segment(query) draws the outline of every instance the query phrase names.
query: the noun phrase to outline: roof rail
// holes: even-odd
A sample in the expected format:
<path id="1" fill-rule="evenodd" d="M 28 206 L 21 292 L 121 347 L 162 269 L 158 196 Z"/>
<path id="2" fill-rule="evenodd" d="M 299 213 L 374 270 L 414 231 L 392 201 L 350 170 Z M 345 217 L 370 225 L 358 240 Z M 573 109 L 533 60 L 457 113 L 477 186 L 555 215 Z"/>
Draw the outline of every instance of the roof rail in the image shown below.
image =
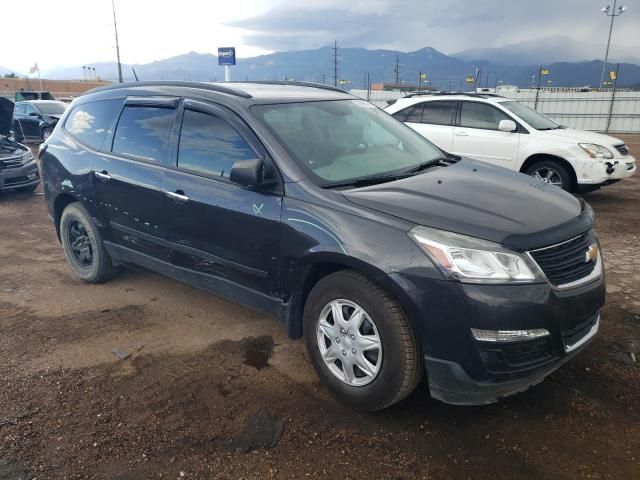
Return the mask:
<path id="1" fill-rule="evenodd" d="M 289 85 L 300 86 L 323 89 L 328 90 L 340 92 L 345 94 L 350 95 L 347 91 L 338 87 L 333 86 L 320 83 L 311 82 L 295 81 L 281 81 L 261 80 L 259 81 L 232 81 L 231 83 L 263 84 L 268 85 Z"/>
<path id="2" fill-rule="evenodd" d="M 444 91 L 438 91 L 440 92 L 420 93 L 416 93 L 407 95 L 403 98 L 409 98 L 409 97 L 425 95 L 440 96 L 444 95 L 449 96 L 453 96 L 457 95 L 460 96 L 464 96 L 476 98 L 486 98 L 493 97 L 506 98 L 503 96 L 498 94 L 492 93 L 480 93 L 466 92 Z"/>
<path id="3" fill-rule="evenodd" d="M 91 93 L 103 91 L 112 90 L 123 88 L 142 87 L 169 86 L 194 88 L 218 92 L 245 98 L 252 98 L 252 96 L 246 92 L 242 90 L 213 83 L 186 81 L 143 81 L 139 82 L 130 82 L 107 85 L 93 89 L 85 93 Z"/>

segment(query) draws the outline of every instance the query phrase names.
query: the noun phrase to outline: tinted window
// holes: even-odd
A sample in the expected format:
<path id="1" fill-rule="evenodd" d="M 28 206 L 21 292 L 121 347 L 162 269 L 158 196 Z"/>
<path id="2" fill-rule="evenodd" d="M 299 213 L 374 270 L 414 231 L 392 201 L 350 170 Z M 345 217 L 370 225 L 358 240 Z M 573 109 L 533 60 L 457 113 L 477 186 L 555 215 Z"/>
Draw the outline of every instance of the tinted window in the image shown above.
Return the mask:
<path id="1" fill-rule="evenodd" d="M 240 135 L 228 123 L 216 116 L 191 110 L 185 110 L 180 137 L 178 159 L 178 167 L 195 172 L 224 177 L 228 177 L 233 163 L 238 160 L 255 159 L 257 155 Z"/>
<path id="2" fill-rule="evenodd" d="M 416 123 L 421 123 L 422 121 L 422 114 L 424 106 L 421 104 L 415 106 L 413 110 L 409 112 L 405 122 Z"/>
<path id="3" fill-rule="evenodd" d="M 111 99 L 87 103 L 74 107 L 65 122 L 65 129 L 82 143 L 94 149 L 100 149 L 104 140 L 107 136 L 121 105 L 121 100 L 117 99 Z"/>
<path id="4" fill-rule="evenodd" d="M 170 126 L 175 113 L 175 109 L 169 108 L 138 106 L 126 106 L 121 115 L 115 133 L 112 150 L 115 153 L 135 156 L 158 162 L 163 161 L 168 140 Z"/>
<path id="5" fill-rule="evenodd" d="M 393 114 L 393 117 L 402 122 L 406 121 L 407 116 L 413 111 L 415 107 L 411 106 Z"/>
<path id="6" fill-rule="evenodd" d="M 462 102 L 461 119 L 461 126 L 474 128 L 496 130 L 498 129 L 499 121 L 510 118 L 497 109 L 489 105 L 477 102 Z"/>
<path id="7" fill-rule="evenodd" d="M 455 105 L 455 102 L 445 101 L 424 102 L 424 108 L 422 116 L 422 123 L 438 125 L 451 125 L 452 117 Z"/>

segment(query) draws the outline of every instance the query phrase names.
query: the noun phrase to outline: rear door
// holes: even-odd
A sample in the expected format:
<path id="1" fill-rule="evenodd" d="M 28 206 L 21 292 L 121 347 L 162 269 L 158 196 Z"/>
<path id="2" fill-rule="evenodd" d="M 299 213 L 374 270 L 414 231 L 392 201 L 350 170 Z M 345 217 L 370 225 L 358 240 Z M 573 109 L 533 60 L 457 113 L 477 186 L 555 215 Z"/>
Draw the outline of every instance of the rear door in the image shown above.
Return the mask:
<path id="1" fill-rule="evenodd" d="M 453 149 L 453 134 L 454 128 L 453 124 L 455 115 L 456 102 L 447 100 L 439 100 L 437 101 L 429 101 L 417 104 L 413 108 L 405 109 L 404 116 L 395 116 L 402 121 L 443 150 L 449 152 Z"/>
<path id="2" fill-rule="evenodd" d="M 126 249 L 132 254 L 142 254 L 166 261 L 170 261 L 170 250 L 166 245 L 168 217 L 167 212 L 169 201 L 163 190 L 165 171 L 172 146 L 172 135 L 179 99 L 168 97 L 128 97 L 125 102 L 112 135 L 108 137 L 104 148 L 105 152 L 94 163 L 94 195 L 101 225 L 106 229 L 106 240 Z"/>
<path id="3" fill-rule="evenodd" d="M 232 112 L 221 106 L 185 99 L 174 171 L 168 169 L 165 186 L 167 193 L 174 197 L 167 214 L 170 221 L 168 236 L 174 250 L 174 263 L 178 266 L 227 280 L 269 295 L 275 290 L 279 262 L 280 220 L 282 202 L 281 185 L 277 174 L 265 151 L 250 129 Z M 265 175 L 275 181 L 271 187 L 259 188 L 246 188 L 230 182 L 229 175 L 234 161 L 264 158 L 266 164 Z"/>
<path id="4" fill-rule="evenodd" d="M 514 120 L 508 115 L 492 105 L 485 103 L 465 100 L 460 103 L 458 126 L 454 130 L 452 153 L 463 156 L 474 158 L 499 166 L 515 169 L 520 140 L 520 132 L 504 132 L 497 129 L 501 120 Z"/>

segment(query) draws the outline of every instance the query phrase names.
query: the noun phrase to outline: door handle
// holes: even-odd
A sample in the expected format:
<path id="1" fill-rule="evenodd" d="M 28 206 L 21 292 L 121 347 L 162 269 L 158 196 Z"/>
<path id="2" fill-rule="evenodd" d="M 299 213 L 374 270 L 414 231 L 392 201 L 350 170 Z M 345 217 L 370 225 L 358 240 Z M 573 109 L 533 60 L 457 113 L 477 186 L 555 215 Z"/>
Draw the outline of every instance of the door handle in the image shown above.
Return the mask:
<path id="1" fill-rule="evenodd" d="M 189 197 L 185 195 L 183 191 L 179 190 L 175 192 L 173 192 L 165 191 L 165 193 L 168 197 L 172 199 L 177 203 L 184 203 L 188 201 L 189 201 Z"/>
<path id="2" fill-rule="evenodd" d="M 107 183 L 111 178 L 111 176 L 105 171 L 100 172 L 96 171 L 94 171 L 94 176 L 104 183 Z"/>
<path id="3" fill-rule="evenodd" d="M 455 135 L 460 136 L 468 136 L 469 134 L 465 131 L 459 131 L 455 133 L 457 134 Z"/>

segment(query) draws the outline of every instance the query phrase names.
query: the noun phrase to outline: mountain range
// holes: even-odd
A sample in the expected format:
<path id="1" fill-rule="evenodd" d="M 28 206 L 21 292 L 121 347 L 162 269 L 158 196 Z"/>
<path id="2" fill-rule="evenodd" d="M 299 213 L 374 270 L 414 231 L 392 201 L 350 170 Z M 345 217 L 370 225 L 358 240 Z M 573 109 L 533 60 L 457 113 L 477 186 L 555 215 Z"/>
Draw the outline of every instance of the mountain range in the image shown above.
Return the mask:
<path id="1" fill-rule="evenodd" d="M 417 84 L 419 73 L 424 71 L 433 86 L 442 89 L 465 89 L 463 79 L 480 69 L 478 86 L 494 86 L 497 82 L 525 87 L 535 83 L 541 63 L 551 73 L 543 79 L 543 85 L 564 86 L 595 86 L 599 84 L 602 65 L 600 60 L 575 61 L 575 47 L 568 39 L 557 37 L 550 42 L 559 46 L 554 50 L 548 43 L 536 48 L 531 41 L 495 49 L 473 49 L 450 56 L 428 47 L 411 52 L 401 52 L 393 50 L 371 50 L 363 48 L 339 48 L 339 78 L 349 81 L 344 88 L 364 88 L 367 72 L 371 82 L 394 82 L 396 57 L 399 63 L 399 79 L 410 84 Z M 316 49 L 279 52 L 248 58 L 239 58 L 236 66 L 230 67 L 233 80 L 294 80 L 333 83 L 332 47 L 323 47 Z M 141 80 L 170 80 L 223 81 L 224 75 L 223 68 L 217 65 L 217 55 L 205 53 L 190 52 L 185 54 L 145 64 L 123 65 L 124 80 L 134 80 L 133 68 Z M 640 86 L 640 67 L 635 63 L 626 62 L 619 65 L 618 86 Z M 83 79 L 82 66 L 66 67 L 41 72 L 44 78 L 59 79 Z M 91 64 L 98 77 L 107 80 L 117 80 L 117 67 L 115 61 Z M 616 66 L 609 64 L 607 70 L 612 70 Z M 549 59 L 547 63 L 542 62 L 543 58 Z"/>

